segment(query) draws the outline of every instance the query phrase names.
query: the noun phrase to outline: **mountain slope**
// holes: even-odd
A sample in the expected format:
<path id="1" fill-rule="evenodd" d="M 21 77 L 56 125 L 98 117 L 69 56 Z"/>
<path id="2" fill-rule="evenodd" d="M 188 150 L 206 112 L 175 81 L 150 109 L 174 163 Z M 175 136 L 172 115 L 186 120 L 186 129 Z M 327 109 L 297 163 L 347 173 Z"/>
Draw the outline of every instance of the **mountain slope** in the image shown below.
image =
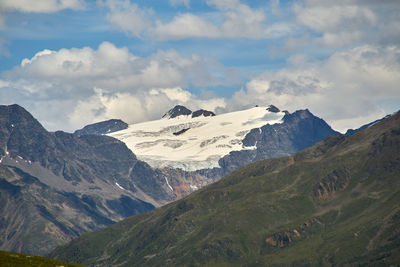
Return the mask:
<path id="1" fill-rule="evenodd" d="M 51 259 L 37 256 L 16 253 L 3 251 L 0 251 L 0 266 L 7 267 L 19 267 L 17 266 L 26 267 L 26 266 L 33 267 L 53 267 L 57 266 L 62 267 L 60 266 L 69 267 L 78 267 L 83 265 L 76 264 L 63 262 L 56 260 Z"/>
<path id="2" fill-rule="evenodd" d="M 386 116 L 382 118 L 366 124 L 356 129 L 348 129 L 345 134 L 346 135 L 350 135 L 367 128 L 385 119 L 389 117 L 391 115 L 386 115 Z"/>
<path id="3" fill-rule="evenodd" d="M 340 135 L 328 138 L 310 148 L 291 156 L 266 160 L 251 164 L 234 172 L 221 180 L 198 191 L 185 198 L 153 211 L 131 217 L 103 230 L 83 235 L 66 246 L 59 248 L 52 253 L 53 257 L 99 266 L 239 266 L 326 265 L 396 265 L 400 264 L 400 208 L 400 112 L 387 119 L 353 135 L 347 136 Z"/>
<path id="4" fill-rule="evenodd" d="M 74 134 L 79 136 L 84 135 L 94 135 L 92 134 L 100 135 L 110 133 L 128 128 L 128 124 L 118 119 L 112 119 L 110 120 L 104 121 L 88 125 L 81 129 L 74 132 Z"/>
<path id="5" fill-rule="evenodd" d="M 43 255 L 47 253 L 56 246 L 62 244 L 83 233 L 104 227 L 133 214 L 140 213 L 174 200 L 175 196 L 168 187 L 164 176 L 137 158 L 122 142 L 107 136 L 84 135 L 80 137 L 59 131 L 54 133 L 47 132 L 37 120 L 19 105 L 0 106 L 0 249 Z"/>

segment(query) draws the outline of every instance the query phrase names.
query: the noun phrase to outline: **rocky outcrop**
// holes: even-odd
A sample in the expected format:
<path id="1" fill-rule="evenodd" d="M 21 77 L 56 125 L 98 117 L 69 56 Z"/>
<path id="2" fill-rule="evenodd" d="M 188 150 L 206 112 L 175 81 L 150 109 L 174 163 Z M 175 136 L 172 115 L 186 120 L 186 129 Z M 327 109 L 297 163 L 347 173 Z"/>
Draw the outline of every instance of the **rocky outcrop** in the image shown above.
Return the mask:
<path id="1" fill-rule="evenodd" d="M 170 119 L 175 118 L 182 115 L 187 116 L 192 114 L 192 111 L 185 107 L 181 105 L 176 105 L 175 107 L 171 109 L 166 113 L 162 116 L 162 118 L 166 118 Z"/>
<path id="2" fill-rule="evenodd" d="M 105 121 L 96 123 L 88 125 L 81 129 L 74 132 L 74 134 L 78 136 L 87 135 L 100 135 L 107 134 L 128 128 L 128 124 L 121 120 L 117 119 L 113 119 Z"/>
<path id="3" fill-rule="evenodd" d="M 274 233 L 266 238 L 265 240 L 266 244 L 270 245 L 270 246 L 282 248 L 287 247 L 292 245 L 294 241 L 301 239 L 306 232 L 317 220 L 315 218 L 305 222 L 305 223 L 294 229 L 282 232 L 278 232 Z"/>
<path id="4" fill-rule="evenodd" d="M 273 105 L 269 105 L 267 109 L 268 111 L 276 113 L 281 111 L 280 110 L 280 109 Z"/>
<path id="5" fill-rule="evenodd" d="M 158 169 L 157 172 L 160 172 L 162 176 L 164 176 L 168 183 L 171 187 L 170 189 L 175 195 L 177 199 L 183 198 L 184 197 L 204 186 L 211 183 L 215 182 L 218 178 L 208 177 L 198 172 L 188 172 L 180 169 L 164 168 L 162 169 Z"/>
<path id="6" fill-rule="evenodd" d="M 314 196 L 319 199 L 322 200 L 330 199 L 330 198 L 334 197 L 335 193 L 337 192 L 345 189 L 347 185 L 347 183 L 350 177 L 349 173 L 347 169 L 341 169 L 339 170 L 335 170 L 331 173 L 330 173 L 325 177 L 316 185 L 314 187 Z"/>
<path id="7" fill-rule="evenodd" d="M 215 116 L 215 113 L 213 112 L 201 109 L 199 110 L 198 110 L 192 113 L 192 118 L 203 116 L 206 117 Z"/>
<path id="8" fill-rule="evenodd" d="M 192 118 L 200 117 L 201 116 L 207 117 L 212 116 L 210 117 L 215 116 L 215 113 L 211 111 L 209 111 L 202 109 L 192 112 L 192 111 L 184 106 L 180 105 L 176 105 L 175 107 L 171 109 L 161 117 L 164 118 L 168 118 L 170 119 L 175 118 L 179 116 L 187 116 L 191 115 Z"/>

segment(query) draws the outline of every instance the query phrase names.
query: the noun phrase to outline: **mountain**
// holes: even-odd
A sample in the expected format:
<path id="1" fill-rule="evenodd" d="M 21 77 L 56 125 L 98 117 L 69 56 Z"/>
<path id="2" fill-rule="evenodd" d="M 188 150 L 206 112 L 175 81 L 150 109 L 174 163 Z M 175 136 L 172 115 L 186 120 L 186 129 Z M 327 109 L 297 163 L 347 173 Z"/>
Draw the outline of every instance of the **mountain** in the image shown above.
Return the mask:
<path id="1" fill-rule="evenodd" d="M 192 114 L 192 111 L 185 107 L 181 105 L 177 105 L 162 116 L 162 118 L 172 119 L 178 117 L 183 116 L 187 116 Z"/>
<path id="2" fill-rule="evenodd" d="M 316 117 L 307 110 L 301 110 L 291 114 L 287 111 L 281 112 L 276 106 L 260 107 L 217 115 L 207 111 L 200 110 L 193 113 L 185 107 L 178 105 L 166 113 L 162 119 L 130 125 L 127 129 L 115 132 L 108 135 L 123 141 L 141 160 L 146 162 L 154 168 L 177 168 L 187 171 L 199 171 L 203 174 L 210 173 L 210 169 L 217 168 L 208 177 L 221 177 L 235 169 L 255 161 L 271 157 L 288 155 L 310 146 L 327 137 L 338 133 L 330 128 L 328 124 L 321 119 Z"/>
<path id="3" fill-rule="evenodd" d="M 17 253 L 2 251 L 0 251 L 0 266 L 20 267 L 27 267 L 25 266 L 34 267 L 52 267 L 57 266 L 62 267 L 60 266 L 69 267 L 76 267 L 83 266 L 78 264 L 68 263 L 48 258 L 37 256 Z"/>
<path id="4" fill-rule="evenodd" d="M 359 131 L 367 128 L 385 119 L 389 117 L 391 115 L 387 115 L 387 116 L 364 125 L 356 129 L 348 129 L 345 134 L 346 135 L 354 134 L 355 133 Z"/>
<path id="5" fill-rule="evenodd" d="M 93 266 L 323 266 L 327 265 L 350 266 L 396 266 L 400 265 L 400 119 L 400 112 L 368 128 L 349 136 L 337 135 L 326 139 L 309 148 L 290 156 L 264 160 L 239 169 L 215 183 L 207 186 L 178 201 L 146 213 L 133 216 L 105 229 L 83 235 L 65 246 L 57 248 L 50 256 L 60 259 L 74 261 Z"/>
<path id="6" fill-rule="evenodd" d="M 208 184 L 215 182 L 224 175 L 245 164 L 274 155 L 287 155 L 312 144 L 329 135 L 336 133 L 324 122 L 307 111 L 298 111 L 292 114 L 269 108 L 258 108 L 215 116 L 209 111 L 201 110 L 185 115 L 175 115 L 181 112 L 188 113 L 182 108 L 171 109 L 170 116 L 157 121 L 144 123 L 146 125 L 154 124 L 155 128 L 140 126 L 142 130 L 131 133 L 139 136 L 140 143 L 153 149 L 151 142 L 156 142 L 161 149 L 168 148 L 173 149 L 165 152 L 172 159 L 182 159 L 181 165 L 194 166 L 187 163 L 196 155 L 190 154 L 183 155 L 178 152 L 179 142 L 193 142 L 194 134 L 199 129 L 198 137 L 201 141 L 196 149 L 187 148 L 185 153 L 198 152 L 205 162 L 194 162 L 202 168 L 191 171 L 171 166 L 153 167 L 133 154 L 142 150 L 130 149 L 123 142 L 111 137 L 136 128 L 136 124 L 107 136 L 102 133 L 116 125 L 124 125 L 115 120 L 95 124 L 84 128 L 83 132 L 71 134 L 60 131 L 48 133 L 31 114 L 18 105 L 0 106 L 0 200 L 0 249 L 42 255 L 46 254 L 58 245 L 63 244 L 83 233 L 105 227 L 134 214 L 145 212 L 183 197 Z M 220 153 L 217 157 L 208 158 L 207 154 Z M 224 146 L 226 140 L 233 141 Z M 233 147 L 240 151 L 231 151 Z M 214 165 L 210 166 L 210 160 Z"/>
<path id="7" fill-rule="evenodd" d="M 84 135 L 99 135 L 106 134 L 121 130 L 128 128 L 128 124 L 118 119 L 113 119 L 105 121 L 104 121 L 88 125 L 81 129 L 74 132 L 74 134 L 79 136 Z"/>
<path id="8" fill-rule="evenodd" d="M 147 211 L 177 198 L 167 185 L 168 178 L 160 172 L 156 172 L 147 164 L 137 159 L 124 143 L 105 135 L 87 135 L 79 136 L 59 131 L 54 133 L 46 131 L 35 118 L 19 105 L 0 106 L 0 249 L 42 255 L 46 254 L 58 245 L 65 243 L 83 233 L 104 227 L 131 215 Z"/>

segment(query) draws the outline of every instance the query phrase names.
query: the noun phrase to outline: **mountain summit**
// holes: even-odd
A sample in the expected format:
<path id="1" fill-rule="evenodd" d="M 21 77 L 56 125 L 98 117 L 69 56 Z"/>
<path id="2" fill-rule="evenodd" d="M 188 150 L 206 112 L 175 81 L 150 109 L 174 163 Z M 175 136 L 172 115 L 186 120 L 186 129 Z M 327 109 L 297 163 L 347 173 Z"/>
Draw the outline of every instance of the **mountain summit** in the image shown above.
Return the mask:
<path id="1" fill-rule="evenodd" d="M 170 119 L 175 118 L 181 116 L 187 116 L 191 114 L 193 112 L 184 106 L 180 105 L 176 105 L 175 107 L 171 109 L 166 113 L 162 116 L 162 118 L 166 118 Z"/>

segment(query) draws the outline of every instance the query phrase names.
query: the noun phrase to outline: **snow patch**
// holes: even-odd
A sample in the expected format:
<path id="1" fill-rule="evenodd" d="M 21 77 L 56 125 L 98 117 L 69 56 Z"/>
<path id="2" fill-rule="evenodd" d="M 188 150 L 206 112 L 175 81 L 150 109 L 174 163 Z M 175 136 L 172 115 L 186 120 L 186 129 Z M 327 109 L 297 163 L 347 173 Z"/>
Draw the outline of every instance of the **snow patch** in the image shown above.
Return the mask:
<path id="1" fill-rule="evenodd" d="M 190 188 L 194 191 L 198 190 L 199 188 L 195 185 L 190 185 Z"/>
<path id="2" fill-rule="evenodd" d="M 123 190 L 127 190 L 124 188 L 116 182 L 115 183 L 117 186 L 118 187 Z"/>
<path id="3" fill-rule="evenodd" d="M 169 183 L 167 178 L 165 176 L 165 180 L 167 184 L 167 186 L 171 189 L 169 190 L 174 191 L 172 187 Z"/>

